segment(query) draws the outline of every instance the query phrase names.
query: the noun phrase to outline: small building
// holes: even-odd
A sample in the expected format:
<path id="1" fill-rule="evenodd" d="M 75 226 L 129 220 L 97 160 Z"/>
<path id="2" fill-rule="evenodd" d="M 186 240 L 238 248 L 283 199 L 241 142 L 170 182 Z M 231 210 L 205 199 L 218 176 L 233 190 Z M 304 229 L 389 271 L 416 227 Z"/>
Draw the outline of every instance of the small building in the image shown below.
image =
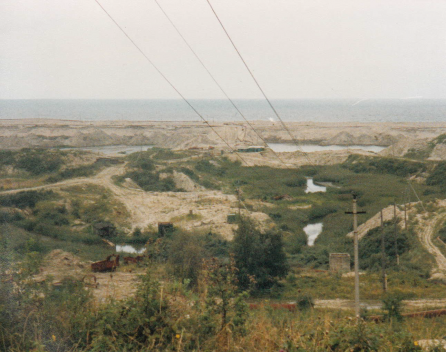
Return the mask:
<path id="1" fill-rule="evenodd" d="M 98 222 L 92 225 L 95 233 L 101 237 L 111 237 L 115 235 L 116 233 L 116 228 L 112 223 L 108 222 Z"/>
<path id="2" fill-rule="evenodd" d="M 346 253 L 330 253 L 329 256 L 329 267 L 331 272 L 348 272 L 351 270 L 350 265 L 350 254 Z"/>
<path id="3" fill-rule="evenodd" d="M 236 151 L 241 152 L 251 153 L 254 152 L 261 152 L 265 150 L 265 147 L 261 146 L 250 146 L 246 148 L 240 148 Z"/>
<path id="4" fill-rule="evenodd" d="M 163 236 L 167 234 L 168 233 L 172 232 L 174 229 L 174 227 L 172 223 L 170 222 L 159 222 L 158 225 L 158 234 L 161 236 Z"/>

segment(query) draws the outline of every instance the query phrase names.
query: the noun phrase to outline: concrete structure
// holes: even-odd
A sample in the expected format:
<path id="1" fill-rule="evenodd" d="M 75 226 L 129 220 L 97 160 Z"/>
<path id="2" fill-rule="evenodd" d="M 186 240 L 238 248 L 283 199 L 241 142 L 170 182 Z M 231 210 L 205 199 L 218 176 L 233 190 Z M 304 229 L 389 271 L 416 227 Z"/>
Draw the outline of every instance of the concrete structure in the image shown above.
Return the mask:
<path id="1" fill-rule="evenodd" d="M 330 253 L 329 258 L 329 263 L 330 271 L 335 272 L 348 272 L 351 270 L 350 265 L 350 255 L 347 253 Z"/>

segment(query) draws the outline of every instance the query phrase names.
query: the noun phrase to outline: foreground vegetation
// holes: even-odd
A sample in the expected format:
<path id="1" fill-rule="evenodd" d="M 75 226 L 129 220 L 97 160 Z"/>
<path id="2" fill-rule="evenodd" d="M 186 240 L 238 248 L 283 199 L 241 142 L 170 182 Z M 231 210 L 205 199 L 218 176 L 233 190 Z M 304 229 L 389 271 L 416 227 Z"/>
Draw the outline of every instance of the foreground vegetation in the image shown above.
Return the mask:
<path id="1" fill-rule="evenodd" d="M 80 282 L 69 278 L 55 286 L 50 279 L 40 283 L 35 282 L 31 275 L 36 272 L 39 246 L 29 242 L 22 254 L 21 264 L 1 263 L 0 269 L 2 281 L 0 288 L 0 346 L 3 351 L 221 351 L 399 351 L 421 351 L 417 341 L 424 339 L 440 339 L 446 334 L 445 318 L 401 320 L 399 308 L 394 308 L 399 301 L 397 296 L 387 296 L 387 302 L 394 302 L 383 312 L 388 315 L 386 320 L 379 324 L 365 320 L 356 321 L 349 311 L 313 309 L 313 299 L 305 292 L 296 299 L 297 305 L 294 311 L 271 305 L 266 299 L 255 305 L 248 305 L 250 291 L 241 290 L 237 278 L 238 272 L 235 261 L 203 258 L 197 266 L 195 283 L 180 277 L 185 274 L 168 270 L 169 266 L 175 267 L 177 263 L 162 265 L 159 259 L 147 263 L 146 273 L 142 275 L 136 295 L 120 301 L 111 300 L 98 304 Z M 3 259 L 15 251 L 1 252 Z M 431 351 L 441 351 L 440 347 L 433 347 Z"/>
<path id="2" fill-rule="evenodd" d="M 415 198 L 414 190 L 423 200 L 426 208 L 436 212 L 434 200 L 445 197 L 444 163 L 352 156 L 342 165 L 293 169 L 276 169 L 268 167 L 242 167 L 239 162 L 223 156 L 214 157 L 196 152 L 177 152 L 155 149 L 126 156 L 126 172 L 115 180 L 118 185 L 130 178 L 145 191 L 185 191 L 175 185 L 174 172 L 181 172 L 203 187 L 233 194 L 237 191 L 244 208 L 267 213 L 276 226 L 262 232 L 247 219 L 240 219 L 233 241 L 226 241 L 215 233 L 189 233 L 178 229 L 161 237 L 153 228 L 137 229 L 129 234 L 129 215 L 106 188 L 91 185 L 71 186 L 59 191 L 30 191 L 0 195 L 0 349 L 14 351 L 285 351 L 420 351 L 414 342 L 420 339 L 441 338 L 446 335 L 444 317 L 427 320 L 415 319 L 399 322 L 399 311 L 387 309 L 388 320 L 380 324 L 352 319 L 349 311 L 314 309 L 314 299 L 353 299 L 353 278 L 327 272 L 330 252 L 353 253 L 352 240 L 344 235 L 352 230 L 352 218 L 344 212 L 351 209 L 351 192 L 358 194 L 358 206 L 368 213 L 359 217 L 360 224 L 393 202 L 405 203 Z M 445 281 L 429 279 L 434 262 L 431 256 L 421 245 L 415 232 L 416 219 L 409 219 L 409 228 L 396 230 L 392 221 L 384 225 L 386 265 L 390 293 L 384 296 L 381 286 L 381 229 L 372 230 L 360 243 L 361 283 L 361 299 L 399 303 L 401 299 L 445 298 Z M 137 294 L 123 301 L 97 302 L 78 280 L 68 278 L 55 286 L 50 278 L 39 284 L 32 279 L 46 254 L 57 247 L 73 253 L 86 260 L 100 260 L 111 253 L 93 230 L 93 224 L 106 220 L 116 226 L 116 232 L 108 239 L 116 243 L 126 242 L 146 245 L 149 258 Z M 109 165 L 107 161 L 91 162 L 83 166 L 69 164 L 68 152 L 23 150 L 18 152 L 3 152 L 0 178 L 39 179 L 42 184 L 96 173 Z M 303 228 L 314 222 L 323 223 L 323 230 L 313 246 L 309 246 Z M 306 177 L 330 184 L 326 193 L 305 193 Z M 296 302 L 297 311 L 271 307 L 271 302 Z M 446 241 L 444 224 L 437 229 L 439 238 Z M 409 175 L 418 177 L 409 185 L 407 181 Z M 40 162 L 44 167 L 41 171 L 34 170 Z"/>

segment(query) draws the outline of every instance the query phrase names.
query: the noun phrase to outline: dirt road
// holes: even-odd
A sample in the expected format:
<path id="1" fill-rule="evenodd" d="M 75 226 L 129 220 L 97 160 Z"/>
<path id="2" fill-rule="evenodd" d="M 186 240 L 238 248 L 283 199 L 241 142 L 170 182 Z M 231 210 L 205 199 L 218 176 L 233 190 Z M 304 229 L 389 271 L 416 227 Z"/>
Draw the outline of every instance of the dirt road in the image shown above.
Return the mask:
<path id="1" fill-rule="evenodd" d="M 418 229 L 418 233 L 420 240 L 425 247 L 434 257 L 436 261 L 437 265 L 437 269 L 444 274 L 446 273 L 446 258 L 438 248 L 432 241 L 435 229 L 446 219 L 446 213 L 441 213 L 430 219 L 424 220 L 422 216 L 418 216 L 419 224 Z"/>
<path id="2" fill-rule="evenodd" d="M 125 171 L 125 165 L 118 165 L 106 169 L 94 176 L 86 178 L 77 178 L 43 186 L 11 190 L 0 192 L 0 194 L 11 194 L 23 191 L 51 189 L 59 189 L 72 186 L 86 184 L 94 184 L 109 189 L 117 200 L 125 206 L 131 216 L 131 231 L 137 227 L 143 229 L 150 227 L 155 228 L 158 222 L 174 221 L 175 225 L 190 231 L 195 230 L 206 232 L 213 231 L 228 239 L 232 238 L 236 225 L 227 223 L 227 215 L 237 211 L 237 199 L 235 195 L 227 194 L 217 191 L 202 189 L 191 192 L 146 192 L 133 186 L 119 186 L 114 183 L 112 177 L 116 175 L 122 175 Z M 267 214 L 256 212 L 250 212 L 250 216 L 257 221 L 260 226 L 269 226 L 271 221 Z M 243 208 L 242 213 L 248 213 Z M 191 211 L 193 212 L 193 216 L 189 216 Z"/>

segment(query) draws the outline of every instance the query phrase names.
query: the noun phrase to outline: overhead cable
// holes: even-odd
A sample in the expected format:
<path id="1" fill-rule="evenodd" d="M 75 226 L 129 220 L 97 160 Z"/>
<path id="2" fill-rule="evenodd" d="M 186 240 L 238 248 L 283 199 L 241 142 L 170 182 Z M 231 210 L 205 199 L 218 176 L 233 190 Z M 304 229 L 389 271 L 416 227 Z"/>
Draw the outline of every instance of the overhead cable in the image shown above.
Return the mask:
<path id="1" fill-rule="evenodd" d="M 315 166 L 310 159 L 307 153 L 300 147 L 299 143 L 284 122 L 273 105 L 260 85 L 246 62 L 235 44 L 213 7 L 210 0 L 206 0 L 215 16 L 220 24 L 222 28 L 235 50 L 260 91 L 268 103 L 274 113 L 281 123 L 284 128 L 288 133 L 295 144 L 304 154 L 311 165 Z"/>
<path id="2" fill-rule="evenodd" d="M 268 144 L 266 141 L 254 127 L 244 115 L 229 96 L 210 71 L 198 55 L 185 38 L 161 5 L 158 0 L 154 0 L 155 2 L 168 20 L 190 50 L 206 71 L 210 77 L 236 110 L 249 126 L 256 134 L 268 148 Z M 274 155 L 285 165 L 286 165 L 285 161 L 272 149 L 270 148 Z"/>
<path id="3" fill-rule="evenodd" d="M 94 0 L 104 12 L 120 30 L 128 39 L 139 52 L 143 55 L 147 62 L 151 64 L 151 65 L 164 79 L 175 91 L 187 104 L 202 120 L 230 149 L 232 151 L 248 166 L 250 166 L 245 159 L 241 157 L 241 155 L 230 146 L 227 142 L 215 129 L 196 109 L 189 101 L 175 86 L 162 72 L 142 50 L 127 33 L 117 22 L 106 10 L 99 2 L 98 0 Z"/>

